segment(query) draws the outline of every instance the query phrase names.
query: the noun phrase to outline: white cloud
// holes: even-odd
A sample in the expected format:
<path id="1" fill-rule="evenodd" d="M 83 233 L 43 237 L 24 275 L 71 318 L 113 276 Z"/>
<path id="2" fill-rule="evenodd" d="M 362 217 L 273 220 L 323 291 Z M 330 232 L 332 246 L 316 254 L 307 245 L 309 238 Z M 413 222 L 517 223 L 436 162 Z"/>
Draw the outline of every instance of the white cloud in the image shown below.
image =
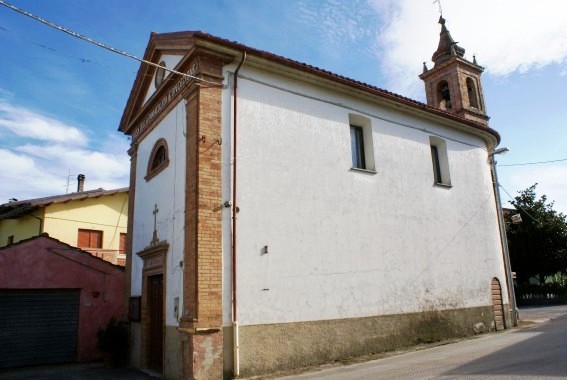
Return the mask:
<path id="1" fill-rule="evenodd" d="M 2 170 L 2 185 L 0 189 L 0 203 L 5 203 L 11 198 L 15 198 L 21 200 L 65 193 L 65 188 L 66 172 L 61 173 L 58 177 L 51 166 L 45 168 L 40 163 L 36 163 L 34 159 L 24 154 L 20 154 L 4 149 L 0 149 L 0 162 L 7 163 Z"/>
<path id="2" fill-rule="evenodd" d="M 512 0 L 443 0 L 443 13 L 452 36 L 466 50 L 469 60 L 475 53 L 480 64 L 486 67 L 487 72 L 500 76 L 539 68 L 553 63 L 564 64 L 567 60 L 567 3 L 563 0 L 549 0 L 545 2 L 535 2 Z M 439 16 L 437 7 L 432 1 L 414 0 L 385 1 L 381 0 L 368 0 L 385 24 L 378 36 L 376 54 L 389 81 L 387 88 L 411 97 L 416 97 L 422 94 L 421 85 L 416 79 L 421 69 L 421 61 L 429 61 L 437 47 L 440 28 L 436 22 Z"/>
<path id="3" fill-rule="evenodd" d="M 299 18 L 302 23 L 311 27 L 318 34 L 317 39 L 334 49 L 340 48 L 341 44 L 355 42 L 370 35 L 375 28 L 374 21 L 376 17 L 371 8 L 368 7 L 366 0 L 354 0 L 347 2 L 339 0 L 328 0 L 324 2 L 316 2 L 304 0 L 300 2 L 298 6 Z"/>
<path id="4" fill-rule="evenodd" d="M 10 133 L 20 137 L 43 141 L 78 145 L 82 146 L 86 144 L 87 139 L 85 134 L 77 128 L 66 124 L 50 117 L 39 114 L 22 107 L 15 106 L 4 100 L 0 99 L 0 129 L 6 130 Z"/>
<path id="5" fill-rule="evenodd" d="M 126 145 L 121 158 L 114 154 L 97 151 L 91 151 L 87 149 L 74 149 L 56 144 L 52 144 L 44 146 L 30 144 L 26 144 L 17 148 L 17 152 L 25 154 L 29 157 L 36 159 L 36 161 L 43 161 L 48 160 L 54 164 L 64 165 L 70 169 L 72 173 L 78 173 L 89 172 L 93 173 L 103 171 L 106 178 L 112 178 L 119 177 L 129 169 L 129 161 L 126 152 L 127 148 Z"/>
<path id="6" fill-rule="evenodd" d="M 76 191 L 76 178 L 78 174 L 86 174 L 85 190 L 100 188 L 111 189 L 128 186 L 129 170 L 130 163 L 127 151 L 129 145 L 126 139 L 119 138 L 118 134 L 106 136 L 97 136 L 101 141 L 102 150 L 90 149 L 86 132 L 49 117 L 44 116 L 21 107 L 14 106 L 5 100 L 0 100 L 0 128 L 3 128 L 3 137 L 0 141 L 0 162 L 2 162 L 2 185 L 0 189 L 0 203 L 7 202 L 9 198 L 27 199 L 61 194 Z M 24 137 L 27 142 L 18 146 L 19 137 Z M 70 184 L 67 190 L 67 180 Z"/>

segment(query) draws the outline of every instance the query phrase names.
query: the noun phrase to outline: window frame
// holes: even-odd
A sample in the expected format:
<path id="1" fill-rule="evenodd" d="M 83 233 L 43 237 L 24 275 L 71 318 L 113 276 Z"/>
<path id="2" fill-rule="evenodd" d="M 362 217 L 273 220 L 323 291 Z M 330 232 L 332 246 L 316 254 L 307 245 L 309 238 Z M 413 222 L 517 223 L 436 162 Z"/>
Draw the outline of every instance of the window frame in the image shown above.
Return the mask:
<path id="1" fill-rule="evenodd" d="M 101 230 L 85 229 L 80 228 L 78 229 L 77 242 L 77 247 L 78 247 L 82 249 L 103 249 L 103 244 L 104 232 Z M 89 246 L 80 245 L 81 237 L 81 232 L 85 233 L 86 231 L 89 235 L 88 236 Z M 99 243 L 100 241 L 100 246 L 92 246 L 92 240 L 93 235 L 98 235 Z"/>
<path id="2" fill-rule="evenodd" d="M 440 165 L 438 147 L 435 145 L 430 145 L 431 150 L 432 160 L 434 175 L 434 179 L 436 184 L 442 184 L 443 182 L 443 177 Z"/>
<path id="3" fill-rule="evenodd" d="M 160 87 L 160 86 L 164 81 L 166 75 L 165 71 L 166 65 L 165 61 L 161 61 L 159 64 L 160 67 L 157 68 L 155 72 L 154 83 L 156 89 Z"/>
<path id="4" fill-rule="evenodd" d="M 367 170 L 366 165 L 366 158 L 364 148 L 364 132 L 362 127 L 355 125 L 350 124 L 350 128 L 351 148 L 352 168 L 355 169 Z"/>
<path id="5" fill-rule="evenodd" d="M 430 136 L 430 151 L 432 162 L 432 167 L 434 179 L 434 185 L 445 187 L 452 187 L 446 141 L 436 136 Z"/>
<path id="6" fill-rule="evenodd" d="M 373 131 L 371 121 L 370 119 L 358 114 L 349 114 L 349 135 L 351 155 L 351 169 L 349 170 L 371 174 L 376 174 Z M 358 156 L 358 159 L 354 159 Z"/>
<path id="7" fill-rule="evenodd" d="M 170 161 L 169 158 L 169 153 L 167 141 L 163 138 L 159 138 L 156 142 L 153 147 L 151 153 L 149 157 L 147 168 L 147 173 L 145 177 L 144 177 L 146 181 L 148 181 L 155 177 L 167 167 L 168 167 Z M 163 147 L 164 151 L 165 159 L 154 166 L 154 162 L 158 159 L 158 154 Z"/>
<path id="8" fill-rule="evenodd" d="M 127 233 L 120 233 L 119 236 L 119 253 L 122 254 L 126 254 L 127 237 Z"/>

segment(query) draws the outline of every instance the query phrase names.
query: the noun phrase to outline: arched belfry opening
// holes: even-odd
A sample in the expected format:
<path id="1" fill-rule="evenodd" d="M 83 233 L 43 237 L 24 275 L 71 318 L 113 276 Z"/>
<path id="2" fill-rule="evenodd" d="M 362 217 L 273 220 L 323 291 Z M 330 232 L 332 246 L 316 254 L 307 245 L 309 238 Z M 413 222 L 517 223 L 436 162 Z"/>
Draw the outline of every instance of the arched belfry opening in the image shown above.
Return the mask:
<path id="1" fill-rule="evenodd" d="M 477 62 L 475 56 L 472 62 L 465 57 L 465 50 L 452 37 L 446 26 L 446 20 L 441 16 L 439 22 L 441 28 L 437 50 L 433 54 L 431 58 L 434 64 L 433 69 L 429 69 L 424 61 L 423 71 L 420 77 L 424 82 L 426 91 L 427 105 L 449 112 L 478 123 L 487 126 L 489 118 L 486 114 L 480 77 L 484 69 Z"/>
<path id="2" fill-rule="evenodd" d="M 437 85 L 437 90 L 438 108 L 444 110 L 448 110 L 452 108 L 451 97 L 451 93 L 448 82 L 442 79 Z"/>
<path id="3" fill-rule="evenodd" d="M 480 109 L 479 105 L 477 92 L 476 87 L 474 81 L 470 76 L 466 80 L 466 85 L 468 94 L 469 104 L 471 107 L 475 108 Z"/>

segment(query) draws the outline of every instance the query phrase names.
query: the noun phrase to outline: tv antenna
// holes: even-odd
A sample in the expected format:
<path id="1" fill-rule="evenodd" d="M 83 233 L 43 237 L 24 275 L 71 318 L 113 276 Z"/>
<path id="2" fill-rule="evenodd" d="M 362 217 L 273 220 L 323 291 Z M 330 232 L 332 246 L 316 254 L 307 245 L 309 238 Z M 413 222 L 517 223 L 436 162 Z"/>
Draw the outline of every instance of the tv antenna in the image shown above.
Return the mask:
<path id="1" fill-rule="evenodd" d="M 70 173 L 70 169 L 68 169 L 68 174 L 66 182 L 66 194 L 70 193 L 69 192 L 70 182 L 71 177 L 76 175 Z"/>

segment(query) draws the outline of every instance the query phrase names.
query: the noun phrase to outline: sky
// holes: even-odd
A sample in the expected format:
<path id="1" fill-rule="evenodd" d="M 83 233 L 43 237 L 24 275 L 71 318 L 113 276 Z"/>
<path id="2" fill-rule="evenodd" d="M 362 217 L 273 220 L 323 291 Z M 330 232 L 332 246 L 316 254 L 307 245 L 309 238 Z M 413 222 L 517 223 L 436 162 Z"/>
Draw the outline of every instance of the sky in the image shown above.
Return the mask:
<path id="1" fill-rule="evenodd" d="M 167 0 L 160 1 L 101 0 L 6 0 L 10 4 L 71 30 L 142 58 L 151 32 L 198 30 L 312 65 L 424 102 L 424 86 L 419 77 L 424 60 L 432 68 L 431 57 L 439 42 L 439 5 L 431 0 Z M 49 27 L 0 5 L 0 204 L 14 198 L 22 200 L 76 191 L 77 174 L 86 174 L 85 189 L 128 187 L 129 165 L 129 139 L 117 130 L 140 62 L 107 51 Z M 510 152 L 497 158 L 503 202 L 537 182 L 537 193 L 555 201 L 555 210 L 567 212 L 567 0 L 441 0 L 443 16 L 454 39 L 465 49 L 468 60 L 475 54 L 479 64 L 485 67 L 482 82 L 490 127 L 498 131 Z M 526 164 L 543 161 L 557 161 L 540 164 Z"/>

